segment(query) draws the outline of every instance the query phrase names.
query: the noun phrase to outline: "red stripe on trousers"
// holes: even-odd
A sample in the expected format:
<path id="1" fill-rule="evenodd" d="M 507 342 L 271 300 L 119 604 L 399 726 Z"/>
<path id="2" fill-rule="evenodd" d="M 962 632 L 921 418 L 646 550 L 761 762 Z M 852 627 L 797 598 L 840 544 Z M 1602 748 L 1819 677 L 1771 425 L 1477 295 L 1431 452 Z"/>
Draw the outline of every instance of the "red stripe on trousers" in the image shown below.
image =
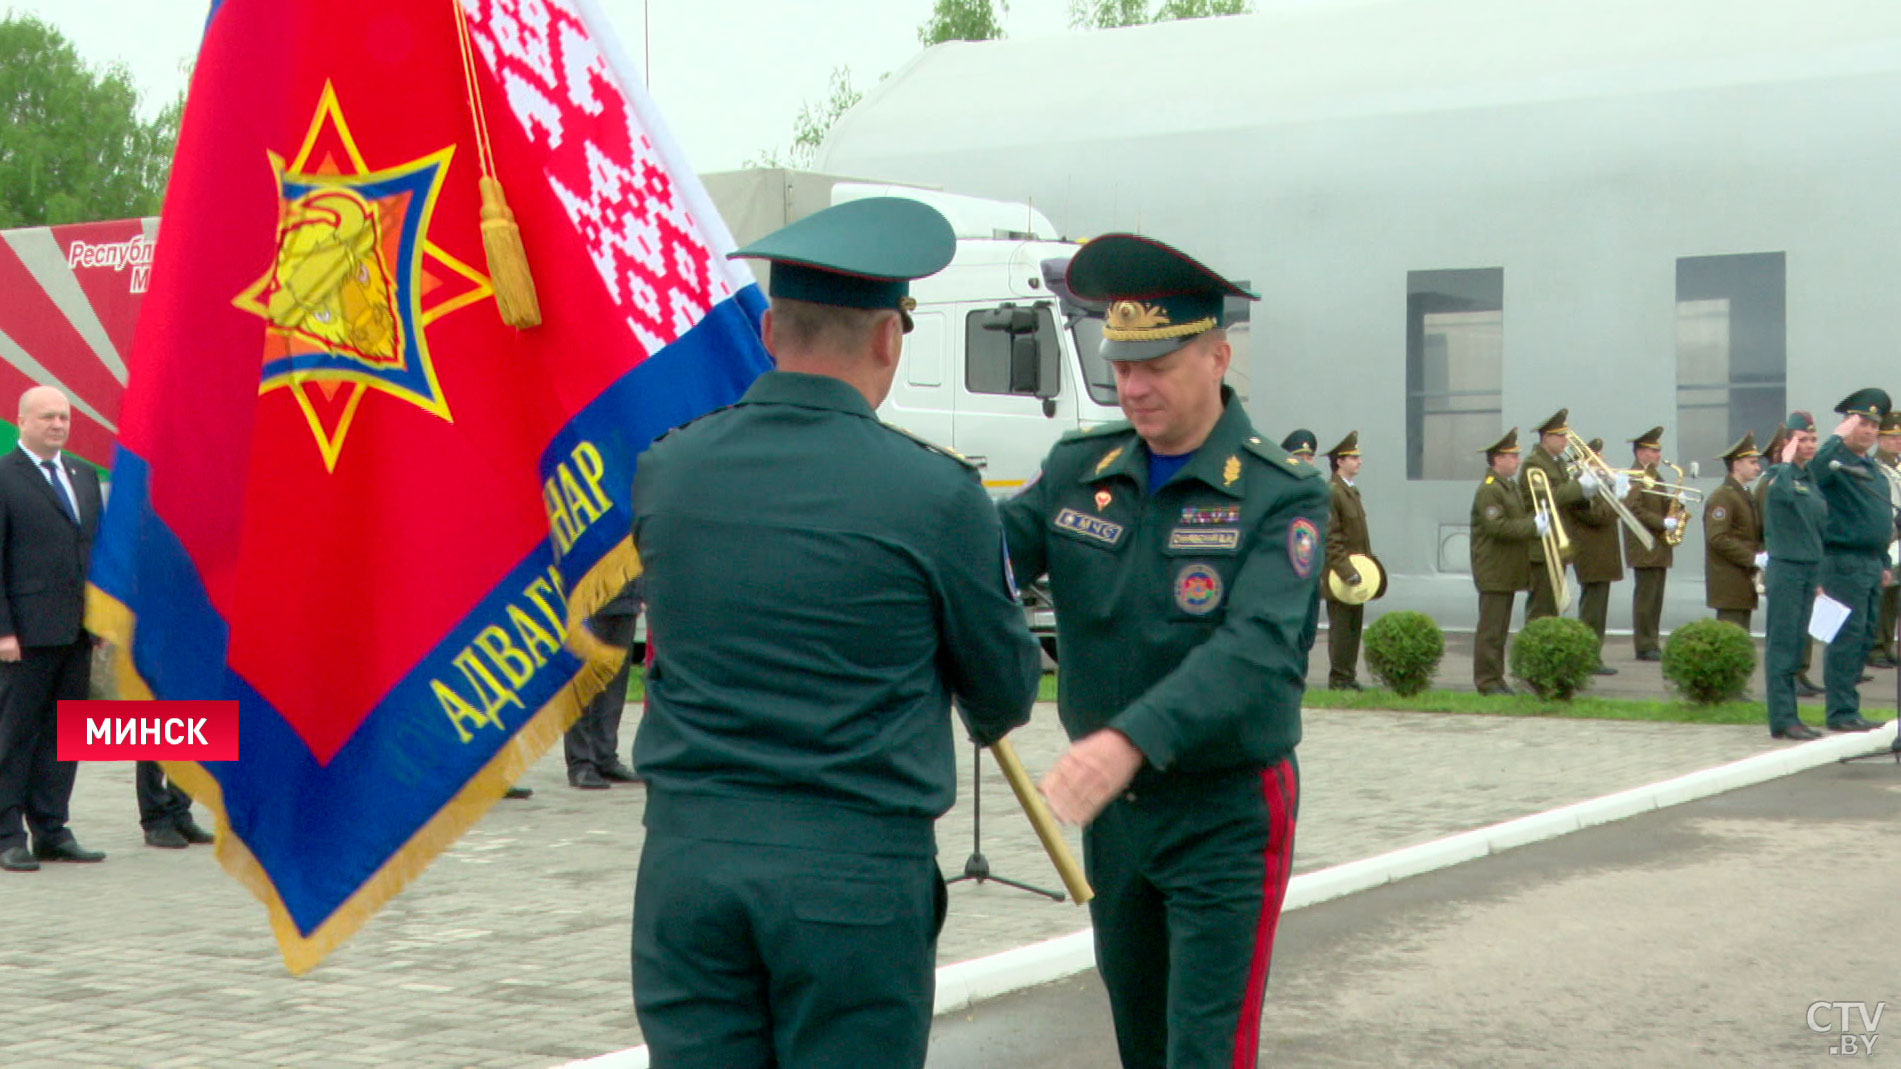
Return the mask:
<path id="1" fill-rule="evenodd" d="M 1263 859 L 1263 888 L 1261 909 L 1256 928 L 1249 977 L 1239 1022 L 1235 1030 L 1232 1063 L 1233 1069 L 1250 1069 L 1257 1064 L 1260 1024 L 1275 933 L 1291 872 L 1292 848 L 1295 826 L 1293 811 L 1299 785 L 1288 760 L 1262 771 L 1262 793 L 1269 812 L 1269 836 Z"/>

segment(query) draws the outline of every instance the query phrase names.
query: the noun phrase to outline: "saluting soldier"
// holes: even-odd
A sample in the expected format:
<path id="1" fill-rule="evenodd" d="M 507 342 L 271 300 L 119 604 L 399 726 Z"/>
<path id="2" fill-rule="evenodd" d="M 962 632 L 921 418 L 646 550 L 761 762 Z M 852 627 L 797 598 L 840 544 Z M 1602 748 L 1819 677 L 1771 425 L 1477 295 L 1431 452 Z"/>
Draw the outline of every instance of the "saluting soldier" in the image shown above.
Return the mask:
<path id="1" fill-rule="evenodd" d="M 1509 695 L 1515 692 L 1505 682 L 1505 651 L 1516 592 L 1530 589 L 1534 570 L 1529 550 L 1549 528 L 1547 516 L 1531 511 L 1516 484 L 1522 462 L 1515 427 L 1485 450 L 1489 471 L 1476 490 L 1470 517 L 1471 572 L 1479 597 L 1478 625 L 1475 635 L 1474 682 L 1481 695 Z"/>
<path id="2" fill-rule="evenodd" d="M 935 857 L 934 822 L 955 798 L 951 699 L 978 743 L 989 744 L 1028 719 L 1041 660 L 1009 578 L 1000 521 L 973 465 L 881 423 L 873 409 L 889 392 L 909 324 L 908 281 L 941 270 L 954 253 L 953 229 L 936 211 L 909 199 L 867 198 L 824 209 L 733 254 L 773 261 L 762 336 L 778 363 L 735 404 L 663 437 L 640 459 L 634 485 L 634 540 L 643 563 L 655 654 L 635 750 L 637 773 L 648 782 L 633 923 L 633 984 L 639 1021 L 656 1066 L 923 1066 L 933 1003 L 935 945 L 947 900 Z"/>
<path id="3" fill-rule="evenodd" d="M 1564 515 L 1580 504 L 1587 504 L 1587 497 L 1596 493 L 1596 480 L 1588 474 L 1575 480 L 1560 457 L 1568 442 L 1568 409 L 1560 409 L 1539 427 L 1539 442 L 1522 461 L 1524 466 L 1542 471 L 1548 479 L 1559 514 L 1550 518 L 1570 536 Z M 1530 594 L 1526 603 L 1525 622 L 1557 614 L 1560 608 L 1546 568 L 1545 549 L 1542 540 L 1534 540 L 1529 544 L 1530 564 Z M 1536 513 L 1527 476 L 1519 478 L 1519 489 L 1527 513 Z M 1560 573 L 1568 562 L 1560 562 Z"/>
<path id="4" fill-rule="evenodd" d="M 1706 499 L 1704 514 L 1706 581 L 1706 604 L 1717 611 L 1717 619 L 1736 624 L 1748 632 L 1751 616 L 1758 603 L 1755 581 L 1766 561 L 1762 537 L 1762 518 L 1748 489 L 1761 470 L 1761 455 L 1754 443 L 1753 432 L 1748 432 L 1721 457 L 1728 469 L 1724 483 Z"/>
<path id="5" fill-rule="evenodd" d="M 1363 461 L 1357 441 L 1357 431 L 1352 431 L 1327 453 L 1333 470 L 1330 485 L 1331 506 L 1326 547 L 1326 568 L 1347 585 L 1358 585 L 1374 578 L 1362 575 L 1349 559 L 1352 555 L 1372 556 L 1367 519 L 1356 480 Z M 1330 689 L 1362 690 L 1356 678 L 1364 613 L 1364 602 L 1347 602 L 1337 597 L 1331 585 L 1323 582 L 1321 589 L 1326 601 L 1329 626 Z"/>
<path id="6" fill-rule="evenodd" d="M 1633 596 L 1633 635 L 1636 658 L 1641 661 L 1661 661 L 1660 626 L 1668 570 L 1673 564 L 1674 548 L 1666 538 L 1679 524 L 1678 518 L 1669 514 L 1669 499 L 1634 485 L 1625 496 L 1626 507 L 1653 536 L 1654 546 L 1647 550 L 1628 529 L 1625 533 L 1626 560 L 1635 577 Z M 1658 425 L 1631 441 L 1635 466 L 1652 487 L 1665 484 L 1657 469 L 1662 456 L 1663 427 Z"/>
<path id="7" fill-rule="evenodd" d="M 1895 643 L 1898 611 L 1901 607 L 1901 586 L 1891 582 L 1883 586 L 1880 598 L 1880 609 L 1868 663 L 1873 667 L 1892 668 L 1897 665 Z M 1883 420 L 1877 441 L 1876 461 L 1892 474 L 1901 475 L 1901 412 L 1891 412 Z M 1897 533 L 1901 535 L 1901 485 L 1891 474 L 1888 486 L 1891 502 L 1896 508 Z M 1901 564 L 1900 542 L 1891 541 L 1888 553 L 1888 565 L 1891 575 Z"/>
<path id="8" fill-rule="evenodd" d="M 1827 518 L 1827 502 L 1813 479 L 1812 463 L 1818 444 L 1812 416 L 1801 410 L 1790 414 L 1775 465 L 1759 481 L 1763 504 L 1764 534 L 1768 558 L 1765 576 L 1767 611 L 1765 631 L 1765 671 L 1768 726 L 1772 737 L 1806 741 L 1822 735 L 1800 721 L 1797 706 L 1799 674 L 1810 645 L 1808 627 L 1823 560 L 1823 527 Z"/>
<path id="9" fill-rule="evenodd" d="M 1592 629 L 1597 638 L 1600 658 L 1595 673 L 1601 676 L 1616 675 L 1618 670 L 1602 662 L 1601 654 L 1607 625 L 1610 586 L 1624 578 L 1620 519 L 1608 501 L 1596 494 L 1572 508 L 1571 516 L 1576 522 L 1572 535 L 1575 549 L 1573 565 L 1580 586 L 1579 619 Z M 1601 438 L 1590 440 L 1587 446 L 1601 457 L 1604 443 Z"/>
<path id="10" fill-rule="evenodd" d="M 1779 464 L 1791 437 L 1790 424 L 1779 424 L 1763 454 L 1765 469 L 1752 488 L 1752 495 L 1764 524 L 1765 554 L 1768 549 L 1768 516 L 1767 495 L 1772 482 L 1770 474 L 1774 466 Z M 1812 662 L 1814 643 L 1807 635 L 1805 619 L 1800 643 L 1799 670 L 1795 678 L 1794 691 L 1797 698 L 1816 697 L 1826 692 L 1810 680 L 1809 673 Z M 1813 431 L 1813 419 L 1806 413 L 1799 413 L 1808 432 L 1807 453 L 1801 458 L 1804 465 L 1811 458 L 1816 447 L 1816 437 Z M 1766 588 L 1767 570 L 1765 565 L 1764 578 Z"/>
<path id="11" fill-rule="evenodd" d="M 1127 421 L 1072 434 L 1053 447 L 1033 483 L 1001 507 L 1013 562 L 1025 582 L 1047 573 L 1056 612 L 1060 661 L 1060 714 L 1072 744 L 1041 782 L 1054 814 L 1084 825 L 1085 860 L 1097 897 L 1090 903 L 1099 973 L 1107 989 L 1122 1064 L 1132 1067 L 1253 1065 L 1275 928 L 1289 874 L 1299 787 L 1294 760 L 1308 657 L 1316 631 L 1329 496 L 1318 472 L 1256 434 L 1239 399 L 1221 382 L 1232 357 L 1222 318 L 1227 297 L 1258 298 L 1180 252 L 1143 236 L 1116 233 L 1092 239 L 1072 258 L 1066 279 L 1073 294 L 1108 304 L 1102 343 Z"/>
<path id="12" fill-rule="evenodd" d="M 1887 482 L 1871 456 L 1882 420 L 1891 412 L 1890 395 L 1876 387 L 1856 391 L 1835 407 L 1845 418 L 1818 450 L 1812 466 L 1815 482 L 1828 501 L 1828 517 L 1823 529 L 1824 555 L 1821 584 L 1826 595 L 1849 607 L 1850 613 L 1826 651 L 1824 685 L 1827 692 L 1828 729 L 1838 731 L 1868 731 L 1880 725 L 1861 716 L 1859 686 L 1882 584 L 1891 575 L 1887 568 L 1887 549 L 1895 530 Z"/>
<path id="13" fill-rule="evenodd" d="M 1317 438 L 1313 431 L 1302 428 L 1298 428 L 1291 432 L 1282 440 L 1281 447 L 1289 456 L 1296 460 L 1310 465 L 1314 463 L 1317 447 Z"/>

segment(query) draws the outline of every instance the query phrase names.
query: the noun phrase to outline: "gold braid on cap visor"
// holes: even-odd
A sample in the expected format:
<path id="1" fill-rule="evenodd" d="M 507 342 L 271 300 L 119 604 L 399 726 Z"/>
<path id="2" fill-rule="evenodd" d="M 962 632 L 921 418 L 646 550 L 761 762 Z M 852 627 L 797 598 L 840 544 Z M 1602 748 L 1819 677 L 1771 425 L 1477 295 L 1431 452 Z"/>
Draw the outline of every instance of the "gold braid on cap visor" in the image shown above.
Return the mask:
<path id="1" fill-rule="evenodd" d="M 1134 301 L 1121 301 L 1112 304 L 1108 311 L 1103 334 L 1104 339 L 1115 341 L 1151 341 L 1185 337 L 1205 332 L 1216 327 L 1216 318 L 1212 316 L 1177 325 L 1170 325 L 1169 318 L 1160 306 L 1140 304 Z"/>

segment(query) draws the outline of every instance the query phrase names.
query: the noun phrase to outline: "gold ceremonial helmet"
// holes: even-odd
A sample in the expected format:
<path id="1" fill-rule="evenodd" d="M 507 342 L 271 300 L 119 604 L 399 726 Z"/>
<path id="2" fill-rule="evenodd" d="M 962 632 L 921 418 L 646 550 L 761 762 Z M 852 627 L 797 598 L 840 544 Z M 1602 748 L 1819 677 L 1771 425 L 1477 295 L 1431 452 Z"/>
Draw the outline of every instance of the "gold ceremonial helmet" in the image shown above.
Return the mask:
<path id="1" fill-rule="evenodd" d="M 1329 590 L 1334 599 L 1347 604 L 1358 605 L 1380 598 L 1387 592 L 1388 577 L 1382 566 L 1374 556 L 1363 554 L 1350 554 L 1346 560 L 1359 577 L 1358 583 L 1347 583 L 1331 570 L 1327 571 Z"/>

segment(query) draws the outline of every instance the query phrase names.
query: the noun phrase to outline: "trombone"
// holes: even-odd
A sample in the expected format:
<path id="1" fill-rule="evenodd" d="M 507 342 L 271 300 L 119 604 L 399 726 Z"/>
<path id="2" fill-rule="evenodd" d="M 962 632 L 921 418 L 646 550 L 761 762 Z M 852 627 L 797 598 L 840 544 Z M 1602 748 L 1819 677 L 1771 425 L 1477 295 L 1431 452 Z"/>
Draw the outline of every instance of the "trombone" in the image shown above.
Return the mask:
<path id="1" fill-rule="evenodd" d="M 1590 473 L 1597 485 L 1596 493 L 1610 506 L 1628 530 L 1647 551 L 1655 546 L 1654 536 L 1630 510 L 1618 496 L 1615 488 L 1616 472 L 1574 431 L 1567 429 L 1565 435 L 1567 444 L 1559 458 L 1576 475 Z M 1546 480 L 1547 497 L 1550 489 Z"/>
<path id="2" fill-rule="evenodd" d="M 1524 477 L 1536 513 L 1547 518 L 1547 528 L 1541 536 L 1547 574 L 1559 612 L 1568 611 L 1572 601 L 1566 562 L 1572 553 L 1571 545 L 1561 520 L 1548 476 L 1540 469 L 1534 467 L 1527 470 Z"/>

